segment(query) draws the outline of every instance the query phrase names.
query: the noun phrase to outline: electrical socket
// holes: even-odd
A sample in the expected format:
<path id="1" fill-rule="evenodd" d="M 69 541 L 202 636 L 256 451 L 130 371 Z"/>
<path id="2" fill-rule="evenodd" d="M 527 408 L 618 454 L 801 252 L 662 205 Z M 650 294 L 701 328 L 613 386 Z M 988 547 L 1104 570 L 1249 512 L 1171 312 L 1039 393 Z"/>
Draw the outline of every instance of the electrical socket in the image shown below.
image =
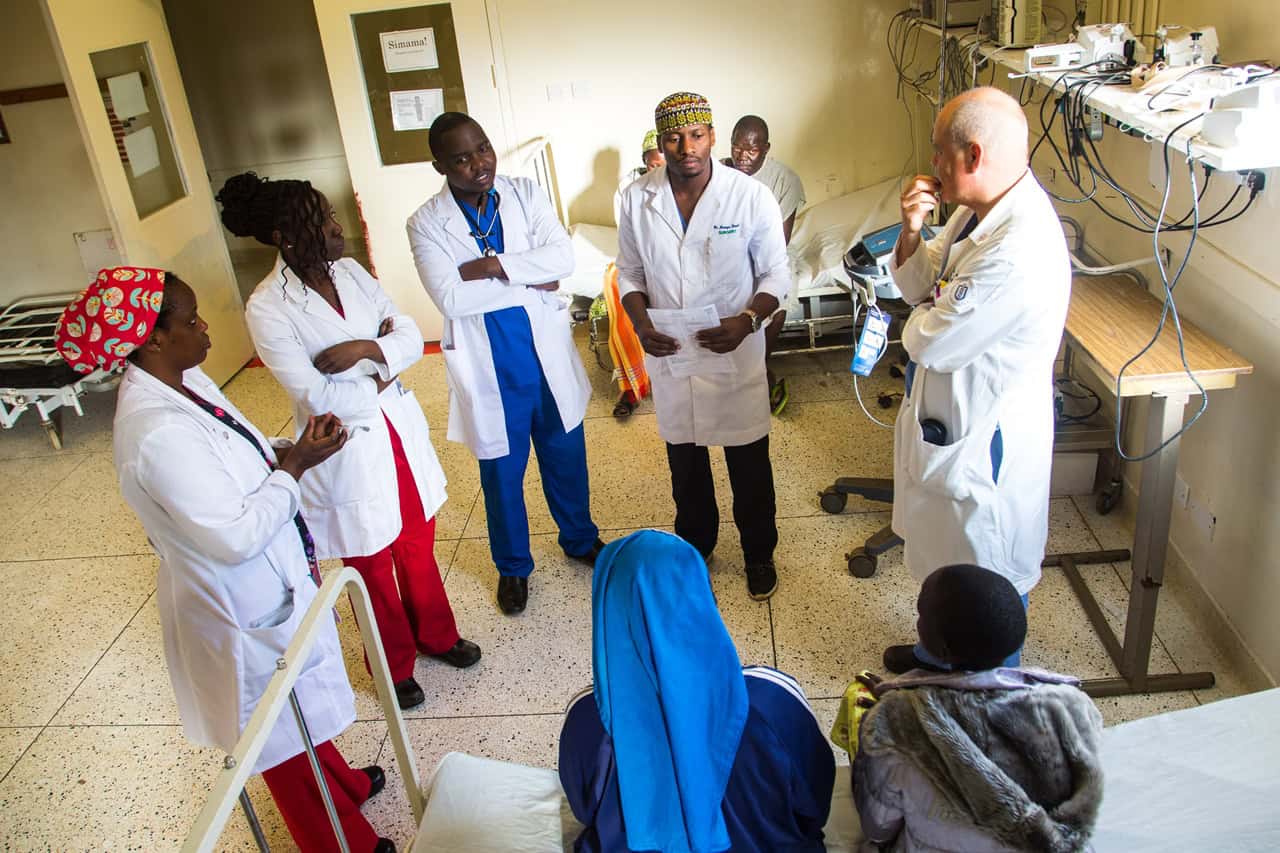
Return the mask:
<path id="1" fill-rule="evenodd" d="M 1185 509 L 1188 505 L 1189 501 L 1189 487 L 1179 474 L 1175 481 L 1175 486 L 1173 495 L 1173 499 L 1176 505 Z"/>
<path id="2" fill-rule="evenodd" d="M 1207 507 L 1192 504 L 1190 508 L 1191 518 L 1194 525 L 1199 531 L 1204 541 L 1209 543 L 1213 541 L 1216 528 L 1216 515 Z"/>

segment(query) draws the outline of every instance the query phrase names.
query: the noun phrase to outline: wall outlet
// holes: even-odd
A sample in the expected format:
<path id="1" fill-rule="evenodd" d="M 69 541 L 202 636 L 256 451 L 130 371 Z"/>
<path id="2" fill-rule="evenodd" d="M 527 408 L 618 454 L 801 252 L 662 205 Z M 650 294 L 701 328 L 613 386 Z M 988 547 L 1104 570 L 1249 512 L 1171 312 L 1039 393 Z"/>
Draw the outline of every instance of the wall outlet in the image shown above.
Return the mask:
<path id="1" fill-rule="evenodd" d="M 1185 509 L 1188 505 L 1189 501 L 1189 487 L 1179 474 L 1176 478 L 1173 498 L 1175 505 Z"/>
<path id="2" fill-rule="evenodd" d="M 561 83 L 548 83 L 546 89 L 548 102 L 556 103 L 565 101 L 567 96 L 567 87 Z"/>
<path id="3" fill-rule="evenodd" d="M 1216 515 L 1207 507 L 1191 504 L 1190 511 L 1192 522 L 1205 542 L 1213 542 L 1216 526 Z"/>
<path id="4" fill-rule="evenodd" d="M 573 97 L 575 99 L 587 99 L 591 97 L 592 91 L 590 82 L 586 80 L 574 80 L 571 85 Z"/>

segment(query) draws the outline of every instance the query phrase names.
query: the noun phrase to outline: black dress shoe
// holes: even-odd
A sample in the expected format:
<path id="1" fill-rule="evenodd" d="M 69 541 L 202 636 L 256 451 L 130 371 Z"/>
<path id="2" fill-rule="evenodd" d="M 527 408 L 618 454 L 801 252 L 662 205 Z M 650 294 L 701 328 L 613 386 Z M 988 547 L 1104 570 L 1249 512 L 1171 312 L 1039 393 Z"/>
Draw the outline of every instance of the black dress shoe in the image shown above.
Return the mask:
<path id="1" fill-rule="evenodd" d="M 497 591 L 497 602 L 502 612 L 507 615 L 515 615 L 524 611 L 527 605 L 528 593 L 528 581 L 527 577 L 505 576 L 500 576 Z"/>
<path id="2" fill-rule="evenodd" d="M 913 670 L 919 669 L 936 672 L 945 672 L 946 670 L 929 664 L 919 659 L 915 654 L 913 645 L 895 645 L 887 648 L 883 656 L 883 663 L 886 670 L 895 674 L 903 674 Z"/>
<path id="3" fill-rule="evenodd" d="M 380 837 L 374 849 L 374 853 L 396 853 L 396 848 L 394 842 L 388 838 L 382 838 Z"/>
<path id="4" fill-rule="evenodd" d="M 452 666 L 460 669 L 470 667 L 481 659 L 481 650 L 478 645 L 461 637 L 454 646 L 444 653 L 429 656 L 445 662 Z"/>
<path id="5" fill-rule="evenodd" d="M 589 551 L 580 555 L 569 554 L 566 551 L 566 556 L 572 559 L 594 568 L 596 559 L 605 546 L 605 544 L 601 539 L 597 538 L 592 545 Z"/>
<path id="6" fill-rule="evenodd" d="M 376 765 L 372 765 L 361 768 L 361 771 L 369 777 L 371 783 L 369 792 L 366 798 L 371 798 L 383 790 L 386 784 L 386 777 L 383 769 Z"/>
<path id="7" fill-rule="evenodd" d="M 421 704 L 425 701 L 425 694 L 414 678 L 410 677 L 394 685 L 399 706 L 402 710 L 411 708 Z"/>
<path id="8" fill-rule="evenodd" d="M 761 563 L 750 563 L 745 565 L 745 571 L 750 597 L 756 601 L 766 601 L 776 592 L 778 582 L 775 565 L 771 559 Z"/>

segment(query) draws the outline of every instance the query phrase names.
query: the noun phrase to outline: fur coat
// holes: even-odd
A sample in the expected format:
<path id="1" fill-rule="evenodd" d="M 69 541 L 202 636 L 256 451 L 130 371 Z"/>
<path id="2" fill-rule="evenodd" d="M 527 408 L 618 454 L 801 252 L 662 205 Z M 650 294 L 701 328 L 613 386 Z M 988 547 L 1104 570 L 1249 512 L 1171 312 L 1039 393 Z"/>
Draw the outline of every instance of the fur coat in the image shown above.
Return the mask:
<path id="1" fill-rule="evenodd" d="M 867 841 L 892 851 L 1046 851 L 1050 853 L 1085 850 L 1101 803 L 1103 782 L 1099 753 L 1102 718 L 1093 703 L 1069 678 L 1039 671 L 1002 669 L 987 672 L 928 675 L 918 672 L 878 685 L 879 702 L 863 718 L 853 769 L 854 796 Z"/>

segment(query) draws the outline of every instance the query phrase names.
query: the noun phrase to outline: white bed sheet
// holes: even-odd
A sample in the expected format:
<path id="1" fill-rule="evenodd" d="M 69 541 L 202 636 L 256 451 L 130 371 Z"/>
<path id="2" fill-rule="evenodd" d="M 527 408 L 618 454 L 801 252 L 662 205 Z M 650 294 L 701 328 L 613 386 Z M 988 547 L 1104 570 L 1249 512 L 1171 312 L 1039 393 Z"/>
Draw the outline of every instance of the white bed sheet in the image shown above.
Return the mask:
<path id="1" fill-rule="evenodd" d="M 1103 731 L 1103 754 L 1107 788 L 1092 847 L 1100 853 L 1142 853 L 1148 851 L 1212 850 L 1216 853 L 1250 853 L 1280 849 L 1280 688 L 1127 723 Z M 557 853 L 569 850 L 580 829 L 563 798 L 556 772 L 452 753 L 443 758 L 434 775 L 426 813 L 412 850 L 416 853 Z M 830 818 L 826 827 L 828 852 L 855 851 L 862 835 L 851 797 L 849 767 L 838 767 Z"/>

